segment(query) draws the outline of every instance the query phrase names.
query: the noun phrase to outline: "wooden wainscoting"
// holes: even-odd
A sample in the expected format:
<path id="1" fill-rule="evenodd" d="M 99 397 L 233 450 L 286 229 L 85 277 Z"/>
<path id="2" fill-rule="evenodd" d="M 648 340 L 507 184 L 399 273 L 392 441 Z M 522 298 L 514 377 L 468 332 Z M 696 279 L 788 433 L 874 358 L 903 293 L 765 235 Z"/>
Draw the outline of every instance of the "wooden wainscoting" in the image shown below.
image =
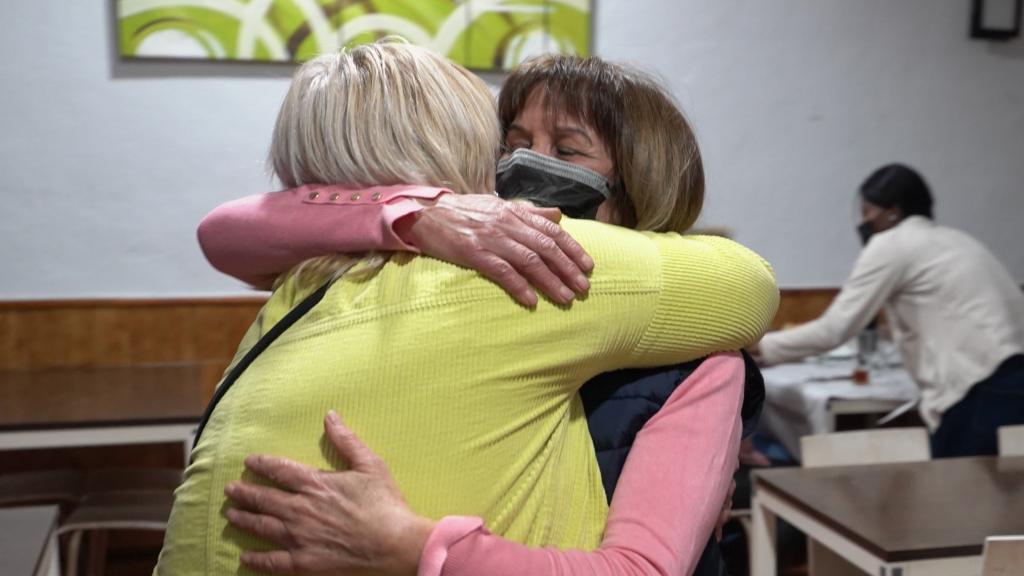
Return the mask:
<path id="1" fill-rule="evenodd" d="M 235 352 L 239 342 L 265 301 L 265 297 L 126 300 L 119 299 L 0 302 L 0 371 L 14 371 L 187 363 L 198 364 L 202 370 L 201 378 L 208 397 Z"/>
<path id="2" fill-rule="evenodd" d="M 820 316 L 829 306 L 838 292 L 839 288 L 812 288 L 810 289 L 782 289 L 781 294 L 780 306 L 771 328 L 777 330 L 789 325 L 800 324 L 810 321 Z"/>

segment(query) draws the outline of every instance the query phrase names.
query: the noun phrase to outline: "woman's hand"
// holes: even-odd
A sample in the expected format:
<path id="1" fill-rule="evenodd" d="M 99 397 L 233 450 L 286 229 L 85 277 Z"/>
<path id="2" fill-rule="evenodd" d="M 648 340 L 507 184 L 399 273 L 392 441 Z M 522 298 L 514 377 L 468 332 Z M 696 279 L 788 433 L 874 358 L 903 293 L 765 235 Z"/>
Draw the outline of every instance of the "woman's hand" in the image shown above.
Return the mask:
<path id="1" fill-rule="evenodd" d="M 556 303 L 567 304 L 590 288 L 586 275 L 592 270 L 594 263 L 579 244 L 557 224 L 561 218 L 561 212 L 555 208 L 541 208 L 518 202 L 510 202 L 491 195 L 466 195 L 444 194 L 433 204 L 398 221 L 394 230 L 405 241 L 430 256 L 478 271 L 505 289 L 521 304 L 532 308 L 537 302 L 537 296 L 531 285 L 536 287 Z"/>
<path id="2" fill-rule="evenodd" d="M 422 550 L 434 526 L 434 522 L 416 515 L 404 501 L 385 463 L 343 425 L 338 416 L 331 410 L 325 419 L 325 433 L 337 451 L 350 464 L 347 471 L 321 471 L 284 458 L 263 455 L 249 456 L 244 463 L 248 470 L 275 483 L 281 489 L 236 481 L 228 485 L 224 491 L 236 507 L 226 510 L 227 519 L 234 526 L 279 546 L 279 550 L 264 552 L 245 551 L 241 556 L 242 565 L 258 571 L 283 574 L 302 573 L 337 573 L 349 570 L 367 570 L 382 574 L 415 575 Z"/>

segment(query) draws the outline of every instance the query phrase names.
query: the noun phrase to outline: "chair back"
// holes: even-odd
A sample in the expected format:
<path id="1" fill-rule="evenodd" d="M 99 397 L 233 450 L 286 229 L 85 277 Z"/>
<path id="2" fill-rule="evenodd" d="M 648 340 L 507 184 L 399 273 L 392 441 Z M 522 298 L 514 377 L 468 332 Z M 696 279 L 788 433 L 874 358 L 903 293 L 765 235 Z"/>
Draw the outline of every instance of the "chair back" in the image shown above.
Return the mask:
<path id="1" fill-rule="evenodd" d="M 998 437 L 998 451 L 1000 456 L 1024 456 L 1024 425 L 1000 426 L 997 431 Z"/>
<path id="2" fill-rule="evenodd" d="M 926 461 L 930 459 L 930 447 L 928 434 L 926 428 L 891 428 L 805 436 L 801 440 L 802 467 L 811 468 L 817 467 Z"/>
<path id="3" fill-rule="evenodd" d="M 983 555 L 983 565 L 982 576 L 1015 576 L 1021 574 L 1024 566 L 1024 536 L 995 536 L 986 538 Z"/>

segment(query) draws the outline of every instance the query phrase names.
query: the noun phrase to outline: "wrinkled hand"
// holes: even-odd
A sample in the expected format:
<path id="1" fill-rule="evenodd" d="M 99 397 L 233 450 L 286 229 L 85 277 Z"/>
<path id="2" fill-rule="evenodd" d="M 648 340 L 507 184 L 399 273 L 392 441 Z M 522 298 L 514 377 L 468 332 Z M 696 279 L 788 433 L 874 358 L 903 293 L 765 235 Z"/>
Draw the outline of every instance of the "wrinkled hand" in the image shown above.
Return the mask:
<path id="1" fill-rule="evenodd" d="M 506 201 L 491 195 L 465 195 L 445 194 L 437 202 L 397 222 L 395 228 L 398 235 L 406 242 L 419 248 L 423 253 L 442 260 L 476 270 L 502 287 L 517 301 L 530 308 L 537 304 L 537 295 L 531 286 L 535 286 L 556 303 L 567 304 L 590 288 L 585 274 L 592 270 L 594 263 L 580 245 L 557 224 L 561 218 L 561 212 L 555 208 L 538 208 L 524 203 Z"/>
<path id="2" fill-rule="evenodd" d="M 227 520 L 236 527 L 273 543 L 281 549 L 267 552 L 246 551 L 241 556 L 242 565 L 258 571 L 284 574 L 303 573 L 334 574 L 348 570 L 366 570 L 382 574 L 415 574 L 421 552 L 434 525 L 432 521 L 419 517 L 407 506 L 384 462 L 343 425 L 333 410 L 325 419 L 325 433 L 338 452 L 349 464 L 349 469 L 341 472 L 318 470 L 284 458 L 263 455 L 249 456 L 244 463 L 248 470 L 275 483 L 281 489 L 238 481 L 228 485 L 224 491 L 236 507 L 226 510 Z"/>

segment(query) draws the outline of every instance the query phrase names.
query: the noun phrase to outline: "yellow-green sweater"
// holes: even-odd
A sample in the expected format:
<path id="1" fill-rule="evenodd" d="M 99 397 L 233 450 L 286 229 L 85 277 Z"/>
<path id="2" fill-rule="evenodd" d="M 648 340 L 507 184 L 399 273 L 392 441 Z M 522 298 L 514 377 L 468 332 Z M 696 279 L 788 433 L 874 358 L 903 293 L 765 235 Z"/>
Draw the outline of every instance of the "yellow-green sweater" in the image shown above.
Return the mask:
<path id="1" fill-rule="evenodd" d="M 342 278 L 329 290 L 322 302 L 281 336 L 247 370 L 221 402 L 211 418 L 178 491 L 157 573 L 175 576 L 246 573 L 238 563 L 240 551 L 267 545 L 229 526 L 223 516 L 225 483 L 243 477 L 243 457 L 255 453 L 273 453 L 326 469 L 343 466 L 323 438 L 323 415 L 332 408 L 387 462 L 408 502 L 419 513 L 434 518 L 452 514 L 481 516 L 493 532 L 526 544 L 591 549 L 599 545 L 607 513 L 605 496 L 577 389 L 592 376 L 614 369 L 674 364 L 756 341 L 771 321 L 779 300 L 771 268 L 753 252 L 722 238 L 641 233 L 588 221 L 567 220 L 562 224 L 596 261 L 588 296 L 565 308 L 542 300 L 534 311 L 516 305 L 503 290 L 473 272 L 429 258 L 398 253 L 373 277 L 360 281 Z M 239 355 L 314 287 L 297 288 L 291 279 L 273 294 L 240 349 Z"/>

